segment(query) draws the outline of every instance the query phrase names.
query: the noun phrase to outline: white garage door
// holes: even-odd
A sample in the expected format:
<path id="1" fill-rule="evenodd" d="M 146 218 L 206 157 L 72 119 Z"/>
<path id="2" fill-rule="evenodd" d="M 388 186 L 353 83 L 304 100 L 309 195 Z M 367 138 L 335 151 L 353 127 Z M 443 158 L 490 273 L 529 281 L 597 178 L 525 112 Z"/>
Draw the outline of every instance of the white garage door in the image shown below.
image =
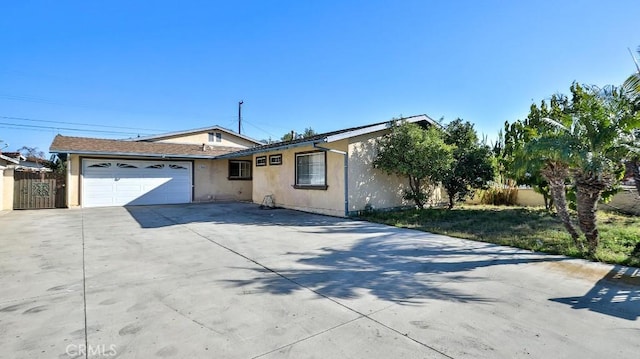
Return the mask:
<path id="1" fill-rule="evenodd" d="M 191 202 L 192 174 L 192 162 L 176 161 L 144 161 L 83 159 L 82 206 L 87 207 L 137 205 L 185 203 Z"/>

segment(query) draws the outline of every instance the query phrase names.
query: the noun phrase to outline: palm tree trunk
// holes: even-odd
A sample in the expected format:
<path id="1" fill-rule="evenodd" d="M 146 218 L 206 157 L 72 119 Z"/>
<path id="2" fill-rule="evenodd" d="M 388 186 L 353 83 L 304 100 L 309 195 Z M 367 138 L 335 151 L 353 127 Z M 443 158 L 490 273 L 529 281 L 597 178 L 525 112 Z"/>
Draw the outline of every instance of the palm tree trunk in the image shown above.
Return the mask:
<path id="1" fill-rule="evenodd" d="M 576 247 L 582 252 L 584 252 L 584 247 L 583 243 L 580 239 L 580 235 L 577 231 L 570 217 L 567 204 L 564 180 L 559 184 L 557 183 L 553 184 L 549 181 L 555 207 L 558 216 L 566 230 L 568 231 Z"/>
<path id="2" fill-rule="evenodd" d="M 584 246 L 580 238 L 580 236 L 571 220 L 568 209 L 566 197 L 566 188 L 565 181 L 569 174 L 568 166 L 558 163 L 548 162 L 541 170 L 541 174 L 548 182 L 554 205 L 559 218 L 563 225 L 570 235 L 577 248 L 582 252 L 584 252 Z"/>
<path id="3" fill-rule="evenodd" d="M 601 193 L 613 182 L 612 177 L 605 174 L 596 175 L 589 172 L 577 172 L 574 176 L 577 193 L 577 204 L 578 220 L 581 231 L 585 234 L 588 247 L 588 255 L 593 258 L 599 243 L 599 232 L 597 226 L 596 217 L 597 205 L 600 199 Z"/>
<path id="4" fill-rule="evenodd" d="M 639 197 L 640 197 L 640 158 L 635 158 L 635 160 L 631 162 L 632 166 L 632 170 L 634 181 L 635 186 Z"/>

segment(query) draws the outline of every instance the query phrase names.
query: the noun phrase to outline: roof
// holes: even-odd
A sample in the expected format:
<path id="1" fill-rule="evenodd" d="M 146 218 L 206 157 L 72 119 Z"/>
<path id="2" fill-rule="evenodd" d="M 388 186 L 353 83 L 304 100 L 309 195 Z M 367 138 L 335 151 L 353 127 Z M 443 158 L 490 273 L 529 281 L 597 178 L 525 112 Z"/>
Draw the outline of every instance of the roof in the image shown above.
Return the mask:
<path id="1" fill-rule="evenodd" d="M 221 158 L 226 158 L 239 157 L 262 152 L 279 150 L 296 147 L 311 145 L 315 143 L 327 143 L 384 130 L 390 127 L 394 121 L 404 121 L 414 123 L 425 123 L 431 125 L 439 126 L 439 124 L 426 115 L 417 115 L 404 118 L 355 127 L 315 135 L 304 138 L 264 145 L 238 151 L 218 156 Z"/>
<path id="2" fill-rule="evenodd" d="M 0 155 L 7 157 L 9 157 L 16 160 L 26 160 L 26 157 L 19 152 L 0 152 Z"/>
<path id="3" fill-rule="evenodd" d="M 160 134 L 128 139 L 124 141 L 155 141 L 166 138 L 198 133 L 216 131 L 220 131 L 225 132 L 248 141 L 249 141 L 260 145 L 264 143 L 249 137 L 235 132 L 229 129 L 216 125 L 214 126 L 194 129 L 172 132 Z"/>
<path id="4" fill-rule="evenodd" d="M 133 141 L 64 136 L 61 135 L 57 135 L 54 139 L 50 147 L 49 151 L 53 153 L 82 154 L 107 155 L 115 155 L 157 157 L 198 158 L 211 158 L 239 150 L 237 148 L 190 144 L 186 144 L 155 142 Z"/>
<path id="5" fill-rule="evenodd" d="M 15 158 L 10 157 L 12 156 L 8 156 L 1 154 L 0 155 L 0 159 L 5 160 L 3 161 L 10 162 L 15 164 L 19 164 L 19 159 Z M 5 154 L 7 154 L 6 152 Z"/>

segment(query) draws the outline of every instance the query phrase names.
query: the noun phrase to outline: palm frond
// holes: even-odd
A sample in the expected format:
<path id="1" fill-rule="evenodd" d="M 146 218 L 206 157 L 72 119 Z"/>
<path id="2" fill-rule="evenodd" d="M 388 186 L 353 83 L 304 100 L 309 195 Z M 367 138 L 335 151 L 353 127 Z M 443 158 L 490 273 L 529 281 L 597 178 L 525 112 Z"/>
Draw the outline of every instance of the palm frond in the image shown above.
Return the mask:
<path id="1" fill-rule="evenodd" d="M 569 131 L 569 130 L 566 126 L 559 122 L 553 119 L 546 117 L 544 117 L 540 120 L 554 127 L 564 129 L 562 130 Z"/>

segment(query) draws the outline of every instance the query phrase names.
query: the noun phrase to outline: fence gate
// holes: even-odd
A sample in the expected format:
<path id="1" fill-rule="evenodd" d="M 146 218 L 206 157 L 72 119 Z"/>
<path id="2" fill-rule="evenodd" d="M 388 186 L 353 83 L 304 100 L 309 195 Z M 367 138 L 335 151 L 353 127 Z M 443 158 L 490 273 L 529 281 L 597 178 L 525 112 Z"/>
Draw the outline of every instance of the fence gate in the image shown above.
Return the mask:
<path id="1" fill-rule="evenodd" d="M 33 209 L 56 208 L 65 207 L 65 194 L 64 177 L 51 173 L 38 173 L 14 171 L 14 200 L 13 209 Z"/>

